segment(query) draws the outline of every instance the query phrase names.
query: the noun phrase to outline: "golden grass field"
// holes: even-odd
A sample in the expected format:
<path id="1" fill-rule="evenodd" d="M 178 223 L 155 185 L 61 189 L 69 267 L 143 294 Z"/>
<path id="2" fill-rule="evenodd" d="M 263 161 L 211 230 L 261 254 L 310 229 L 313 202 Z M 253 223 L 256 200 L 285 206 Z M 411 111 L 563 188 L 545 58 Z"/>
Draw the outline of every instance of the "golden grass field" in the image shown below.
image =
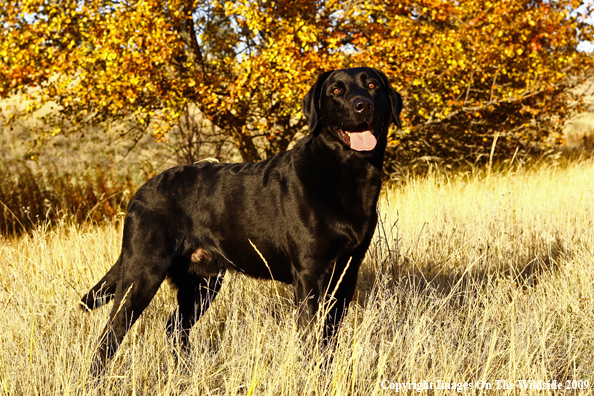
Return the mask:
<path id="1" fill-rule="evenodd" d="M 319 347 L 315 332 L 304 332 L 295 326 L 291 288 L 274 282 L 252 280 L 240 275 L 228 276 L 212 307 L 191 332 L 191 353 L 177 362 L 163 328 L 175 305 L 174 294 L 166 283 L 127 336 L 103 379 L 96 382 L 89 374 L 92 354 L 110 307 L 83 314 L 78 299 L 105 273 L 119 255 L 122 218 L 96 225 L 72 225 L 67 221 L 53 228 L 41 227 L 22 237 L 0 238 L 0 394 L 11 395 L 327 395 L 458 394 L 457 390 L 436 390 L 445 383 L 469 384 L 461 394 L 543 394 L 592 394 L 594 379 L 594 160 L 559 164 L 510 165 L 491 172 L 444 173 L 436 171 L 387 188 L 380 201 L 381 224 L 360 273 L 356 298 L 342 327 L 333 353 Z M 522 379 L 563 385 L 561 390 L 520 390 Z M 423 383 L 435 388 L 418 392 L 411 389 L 397 393 L 397 383 Z M 492 390 L 477 390 L 477 380 L 491 384 Z M 515 385 L 515 389 L 496 389 L 504 380 Z M 585 387 L 588 382 L 588 390 L 572 390 L 565 387 Z"/>

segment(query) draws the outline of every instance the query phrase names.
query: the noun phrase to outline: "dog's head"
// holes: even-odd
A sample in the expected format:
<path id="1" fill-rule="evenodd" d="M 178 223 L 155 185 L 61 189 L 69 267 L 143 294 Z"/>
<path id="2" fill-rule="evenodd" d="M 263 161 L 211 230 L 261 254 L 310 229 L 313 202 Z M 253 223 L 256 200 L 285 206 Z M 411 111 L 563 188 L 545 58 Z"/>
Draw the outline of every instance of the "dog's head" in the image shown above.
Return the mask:
<path id="1" fill-rule="evenodd" d="M 376 69 L 370 68 L 351 68 L 322 73 L 303 100 L 303 112 L 308 120 L 310 133 L 317 135 L 323 130 L 328 130 L 337 139 L 354 151 L 369 152 L 374 150 L 380 138 L 384 137 L 387 133 L 390 122 L 394 122 L 397 126 L 401 127 L 399 116 L 402 108 L 402 100 L 400 95 L 393 89 L 384 73 Z"/>

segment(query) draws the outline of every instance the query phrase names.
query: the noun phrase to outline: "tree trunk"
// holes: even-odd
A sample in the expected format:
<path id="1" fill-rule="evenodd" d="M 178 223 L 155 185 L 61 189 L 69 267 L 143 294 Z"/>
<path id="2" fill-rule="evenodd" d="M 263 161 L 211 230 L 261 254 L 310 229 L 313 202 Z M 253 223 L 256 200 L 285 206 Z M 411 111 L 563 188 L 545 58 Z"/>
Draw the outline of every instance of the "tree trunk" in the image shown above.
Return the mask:
<path id="1" fill-rule="evenodd" d="M 239 150 L 243 161 L 246 162 L 257 162 L 262 160 L 262 159 L 254 143 L 250 134 L 246 132 L 243 132 L 243 125 L 233 125 L 229 128 Z"/>

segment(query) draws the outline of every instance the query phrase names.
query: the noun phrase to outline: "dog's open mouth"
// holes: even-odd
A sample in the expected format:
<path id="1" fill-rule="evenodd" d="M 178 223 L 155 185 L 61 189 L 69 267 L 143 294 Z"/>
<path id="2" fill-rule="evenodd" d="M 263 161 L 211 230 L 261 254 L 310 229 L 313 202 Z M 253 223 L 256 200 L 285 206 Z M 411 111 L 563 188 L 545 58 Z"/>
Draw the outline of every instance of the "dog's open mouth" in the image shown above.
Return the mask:
<path id="1" fill-rule="evenodd" d="M 370 151 L 374 149 L 377 143 L 377 140 L 373 134 L 369 125 L 367 122 L 363 122 L 351 130 L 350 131 L 339 129 L 338 130 L 340 136 L 347 145 L 351 147 L 351 149 L 358 151 Z"/>

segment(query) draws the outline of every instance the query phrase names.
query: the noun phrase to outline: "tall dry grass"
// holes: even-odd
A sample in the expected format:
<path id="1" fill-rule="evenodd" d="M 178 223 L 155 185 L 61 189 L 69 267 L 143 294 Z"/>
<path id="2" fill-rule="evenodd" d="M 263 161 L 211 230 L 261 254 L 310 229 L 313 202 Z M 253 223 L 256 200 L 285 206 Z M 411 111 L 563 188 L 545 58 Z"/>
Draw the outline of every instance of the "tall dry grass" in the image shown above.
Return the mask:
<path id="1" fill-rule="evenodd" d="M 107 319 L 108 307 L 84 314 L 78 304 L 79 298 L 104 274 L 119 254 L 121 218 L 96 226 L 62 223 L 52 228 L 38 227 L 24 237 L 2 237 L 0 244 L 0 392 L 9 395 L 63 395 L 375 395 L 396 394 L 396 390 L 382 388 L 397 383 L 466 383 L 489 382 L 495 389 L 502 379 L 516 384 L 516 389 L 483 391 L 468 388 L 463 394 L 525 394 L 515 380 L 562 381 L 590 381 L 589 390 L 532 391 L 528 394 L 590 394 L 594 381 L 594 161 L 590 160 L 559 166 L 543 164 L 526 169 L 517 165 L 491 173 L 482 171 L 455 174 L 434 171 L 423 177 L 412 177 L 400 187 L 386 189 L 380 203 L 381 224 L 360 274 L 356 298 L 340 331 L 334 351 L 321 349 L 314 333 L 305 333 L 294 325 L 291 287 L 271 282 L 251 280 L 236 274 L 226 278 L 219 296 L 191 333 L 191 353 L 177 362 L 163 326 L 175 308 L 174 293 L 165 284 L 122 344 L 104 379 L 96 382 L 88 373 L 95 344 Z M 452 394 L 458 392 L 432 389 L 421 394 Z"/>
<path id="2" fill-rule="evenodd" d="M 87 168 L 85 172 L 75 171 L 60 172 L 54 163 L 43 169 L 36 166 L 31 166 L 25 161 L 13 161 L 0 163 L 0 233 L 4 234 L 23 233 L 35 227 L 40 223 L 47 222 L 53 223 L 66 218 L 77 223 L 88 221 L 99 221 L 106 217 L 110 218 L 125 211 L 132 192 L 136 190 L 142 183 L 155 174 L 146 167 L 134 181 L 129 172 L 118 173 L 115 166 L 108 167 L 96 166 Z"/>

